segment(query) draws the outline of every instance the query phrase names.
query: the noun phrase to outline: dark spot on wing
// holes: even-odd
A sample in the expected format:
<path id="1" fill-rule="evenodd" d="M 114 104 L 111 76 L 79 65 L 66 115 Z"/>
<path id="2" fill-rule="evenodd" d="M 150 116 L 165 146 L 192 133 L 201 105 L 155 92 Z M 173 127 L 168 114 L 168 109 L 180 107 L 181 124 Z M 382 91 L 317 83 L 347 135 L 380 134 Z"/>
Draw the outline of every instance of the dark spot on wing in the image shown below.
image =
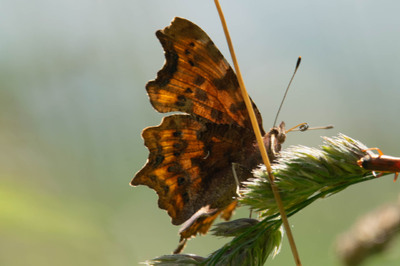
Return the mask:
<path id="1" fill-rule="evenodd" d="M 231 112 L 236 114 L 239 111 L 244 111 L 242 110 L 246 109 L 246 105 L 245 105 L 244 101 L 241 102 L 237 104 L 234 104 L 234 103 L 230 105 L 229 109 Z"/>
<path id="2" fill-rule="evenodd" d="M 208 100 L 208 96 L 206 91 L 196 88 L 195 93 L 196 100 L 197 99 L 201 101 L 203 101 L 203 102 Z"/>
<path id="3" fill-rule="evenodd" d="M 188 144 L 186 141 L 182 140 L 182 141 L 174 143 L 173 146 L 173 148 L 181 151 L 185 149 L 187 149 L 185 148 L 189 145 Z"/>
<path id="4" fill-rule="evenodd" d="M 173 136 L 176 137 L 181 137 L 182 135 L 182 131 L 176 130 L 178 131 L 173 132 Z"/>
<path id="5" fill-rule="evenodd" d="M 200 86 L 205 82 L 205 78 L 199 75 L 198 74 L 194 81 L 194 83 L 195 85 Z"/>
<path id="6" fill-rule="evenodd" d="M 166 157 L 161 154 L 160 154 L 158 155 L 157 155 L 154 161 L 153 167 L 157 167 L 158 166 L 164 161 L 165 158 Z"/>
<path id="7" fill-rule="evenodd" d="M 177 98 L 177 101 L 174 103 L 178 106 L 181 106 L 182 107 L 186 105 L 186 100 L 187 100 L 185 96 L 181 95 L 180 94 Z"/>
<path id="8" fill-rule="evenodd" d="M 167 171 L 171 173 L 175 173 L 182 172 L 182 168 L 180 164 L 179 163 L 175 163 L 173 164 L 167 168 Z"/>
<path id="9" fill-rule="evenodd" d="M 211 112 L 211 116 L 214 120 L 219 121 L 222 119 L 223 115 L 224 114 L 220 111 L 215 109 L 212 109 Z"/>
<path id="10" fill-rule="evenodd" d="M 238 89 L 240 87 L 239 86 L 236 75 L 233 71 L 232 68 L 229 68 L 225 75 L 222 78 L 218 79 L 214 79 L 213 82 L 218 90 L 232 90 L 234 91 Z"/>

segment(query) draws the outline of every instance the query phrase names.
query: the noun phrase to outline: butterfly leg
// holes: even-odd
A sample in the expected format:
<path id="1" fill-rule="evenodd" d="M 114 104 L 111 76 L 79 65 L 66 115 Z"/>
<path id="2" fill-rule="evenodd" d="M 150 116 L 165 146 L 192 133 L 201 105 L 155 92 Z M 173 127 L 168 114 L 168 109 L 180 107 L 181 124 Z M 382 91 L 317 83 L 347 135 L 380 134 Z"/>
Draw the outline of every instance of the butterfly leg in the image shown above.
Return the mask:
<path id="1" fill-rule="evenodd" d="M 182 238 L 181 236 L 181 238 L 176 249 L 173 252 L 173 254 L 180 254 L 185 247 L 187 242 L 187 238 Z"/>

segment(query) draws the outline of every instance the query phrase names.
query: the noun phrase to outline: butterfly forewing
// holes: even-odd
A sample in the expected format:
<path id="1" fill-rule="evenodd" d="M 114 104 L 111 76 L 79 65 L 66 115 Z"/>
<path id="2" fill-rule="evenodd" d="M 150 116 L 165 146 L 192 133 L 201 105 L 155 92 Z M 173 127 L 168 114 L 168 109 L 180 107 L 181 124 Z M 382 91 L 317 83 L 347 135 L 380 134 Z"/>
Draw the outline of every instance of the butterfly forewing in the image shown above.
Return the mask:
<path id="1" fill-rule="evenodd" d="M 175 18 L 170 26 L 156 33 L 165 51 L 166 62 L 163 69 L 159 71 L 156 80 L 149 82 L 146 86 L 152 105 L 160 112 L 180 111 L 196 115 L 218 124 L 236 124 L 243 127 L 251 128 L 249 117 L 241 93 L 235 73 L 206 33 L 196 25 L 189 21 L 181 18 Z M 262 126 L 261 116 L 254 104 L 260 126 Z"/>

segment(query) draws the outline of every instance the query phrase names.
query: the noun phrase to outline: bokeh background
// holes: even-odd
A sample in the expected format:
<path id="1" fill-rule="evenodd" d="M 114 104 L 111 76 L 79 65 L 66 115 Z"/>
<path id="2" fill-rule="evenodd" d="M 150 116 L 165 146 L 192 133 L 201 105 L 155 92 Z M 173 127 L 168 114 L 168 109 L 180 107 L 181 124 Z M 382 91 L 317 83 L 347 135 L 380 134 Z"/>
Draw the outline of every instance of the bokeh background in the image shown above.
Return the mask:
<path id="1" fill-rule="evenodd" d="M 178 240 L 177 227 L 171 225 L 168 215 L 157 207 L 157 198 L 154 192 L 146 187 L 130 188 L 129 181 L 146 161 L 148 154 L 140 135 L 142 128 L 159 124 L 163 115 L 156 113 L 150 105 L 144 87 L 147 81 L 154 78 L 164 61 L 163 51 L 153 32 L 168 25 L 175 15 L 187 18 L 203 27 L 230 62 L 223 33 L 212 1 L 162 0 L 71 1 L 63 0 L 1 0 L 0 8 L 0 265 L 138 265 L 141 261 L 172 252 Z M 334 130 L 289 134 L 286 146 L 299 144 L 313 146 L 321 144 L 321 135 L 333 136 L 340 132 L 360 140 L 370 147 L 380 147 L 386 154 L 400 155 L 399 131 L 400 89 L 400 1 L 315 1 L 259 1 L 221 1 L 225 13 L 248 90 L 263 115 L 266 130 L 272 126 L 274 117 L 298 56 L 303 56 L 302 65 L 294 82 L 280 117 L 289 127 L 305 121 L 312 126 L 334 124 Z M 386 177 L 352 187 L 327 199 L 316 202 L 290 219 L 304 265 L 340 265 L 334 253 L 334 243 L 337 235 L 349 228 L 358 216 L 384 203 L 397 200 L 400 183 L 393 183 L 392 177 Z M 186 252 L 206 256 L 226 242 L 206 235 L 190 241 Z M 384 255 L 371 259 L 366 265 L 398 265 L 400 261 L 400 241 L 396 242 Z M 285 240 L 281 253 L 275 259 L 266 261 L 268 265 L 293 265 L 290 250 Z M 239 210 L 235 217 L 248 216 L 247 210 Z"/>

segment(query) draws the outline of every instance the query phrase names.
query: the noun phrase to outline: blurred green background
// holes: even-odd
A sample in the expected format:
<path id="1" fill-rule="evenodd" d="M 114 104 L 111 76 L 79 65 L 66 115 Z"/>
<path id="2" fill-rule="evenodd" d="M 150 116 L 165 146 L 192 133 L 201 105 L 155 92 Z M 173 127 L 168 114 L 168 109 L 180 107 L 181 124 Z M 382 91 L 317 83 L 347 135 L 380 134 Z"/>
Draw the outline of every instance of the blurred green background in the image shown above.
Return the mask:
<path id="1" fill-rule="evenodd" d="M 212 1 L 191 1 L 133 0 L 99 1 L 1 0 L 0 6 L 0 265 L 136 265 L 145 260 L 169 253 L 176 247 L 178 228 L 171 225 L 168 215 L 157 207 L 157 198 L 154 192 L 146 187 L 130 188 L 129 181 L 146 161 L 148 153 L 140 136 L 141 130 L 145 127 L 159 124 L 162 115 L 155 112 L 150 105 L 144 87 L 147 81 L 154 78 L 164 61 L 163 51 L 153 32 L 168 25 L 175 15 L 187 18 L 204 28 L 230 62 L 221 27 Z M 304 121 L 312 126 L 334 124 L 334 130 L 289 134 L 285 146 L 297 144 L 316 146 L 321 143 L 320 135 L 332 136 L 340 132 L 360 140 L 370 147 L 380 147 L 385 154 L 400 155 L 399 131 L 400 67 L 400 1 L 270 1 L 222 1 L 248 91 L 263 114 L 265 129 L 270 127 L 298 56 L 303 56 L 303 62 L 289 94 L 280 117 L 289 127 Z M 391 176 L 354 186 L 332 197 L 317 202 L 290 219 L 304 265 L 339 265 L 334 252 L 334 242 L 338 234 L 349 228 L 359 215 L 385 202 L 397 200 L 400 183 L 393 183 Z M 190 240 L 186 252 L 205 256 L 222 245 L 224 240 L 206 236 Z M 399 241 L 383 256 L 374 258 L 365 265 L 398 265 L 400 261 Z M 268 265 L 293 265 L 290 250 L 285 241 L 281 253 L 273 260 L 268 260 Z M 247 216 L 247 210 L 238 210 L 236 217 Z"/>

